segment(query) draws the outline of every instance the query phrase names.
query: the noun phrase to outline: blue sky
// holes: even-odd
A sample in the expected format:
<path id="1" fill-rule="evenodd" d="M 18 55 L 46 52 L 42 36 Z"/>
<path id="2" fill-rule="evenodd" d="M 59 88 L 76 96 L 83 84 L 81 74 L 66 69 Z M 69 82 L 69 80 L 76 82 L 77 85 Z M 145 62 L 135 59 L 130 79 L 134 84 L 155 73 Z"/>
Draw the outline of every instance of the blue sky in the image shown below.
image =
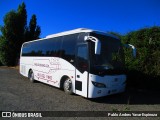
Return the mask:
<path id="1" fill-rule="evenodd" d="M 145 27 L 149 27 L 155 25 L 160 26 L 160 0 L 11 0 L 0 0 L 0 25 L 3 25 L 3 18 L 6 13 L 13 9 L 16 10 L 20 4 L 24 1 L 26 5 L 28 18 L 28 23 L 32 14 L 36 14 L 38 21 L 37 21 L 41 28 L 42 32 L 40 37 L 44 37 L 47 35 L 56 33 L 77 28 L 89 28 L 104 31 L 112 31 L 117 32 L 122 34 Z"/>

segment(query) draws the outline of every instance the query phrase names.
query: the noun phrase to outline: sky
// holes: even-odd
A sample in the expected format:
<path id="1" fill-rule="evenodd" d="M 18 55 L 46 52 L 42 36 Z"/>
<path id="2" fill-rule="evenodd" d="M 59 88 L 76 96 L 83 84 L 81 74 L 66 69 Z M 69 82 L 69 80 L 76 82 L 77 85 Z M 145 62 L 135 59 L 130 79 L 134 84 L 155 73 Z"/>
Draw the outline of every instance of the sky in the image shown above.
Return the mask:
<path id="1" fill-rule="evenodd" d="M 79 28 L 88 28 L 108 32 L 112 31 L 117 32 L 121 34 L 125 34 L 131 31 L 137 30 L 141 28 L 154 26 L 155 25 L 160 26 L 160 0 L 0 0 L 0 25 L 3 25 L 3 18 L 5 14 L 11 10 L 17 10 L 19 4 L 25 1 L 27 12 L 27 20 L 28 24 L 32 14 L 36 14 L 37 18 L 37 22 L 41 29 L 41 38 L 45 37 L 48 35 L 56 33 L 74 29 Z"/>

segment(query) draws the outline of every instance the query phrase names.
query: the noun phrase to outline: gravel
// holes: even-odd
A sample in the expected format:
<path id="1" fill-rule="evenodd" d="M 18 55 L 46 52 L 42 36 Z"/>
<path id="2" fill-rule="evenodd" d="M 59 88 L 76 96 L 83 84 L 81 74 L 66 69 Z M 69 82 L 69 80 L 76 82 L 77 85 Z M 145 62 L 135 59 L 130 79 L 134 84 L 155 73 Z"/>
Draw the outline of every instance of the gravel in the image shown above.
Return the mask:
<path id="1" fill-rule="evenodd" d="M 160 96 L 159 91 L 154 92 L 152 91 L 147 91 L 130 89 L 123 93 L 94 99 L 87 99 L 77 95 L 68 95 L 64 93 L 65 92 L 61 90 L 52 86 L 41 83 L 40 82 L 32 83 L 26 78 L 19 74 L 19 71 L 15 69 L 11 68 L 4 67 L 0 67 L 0 111 L 113 111 L 111 112 L 118 111 L 160 111 Z"/>

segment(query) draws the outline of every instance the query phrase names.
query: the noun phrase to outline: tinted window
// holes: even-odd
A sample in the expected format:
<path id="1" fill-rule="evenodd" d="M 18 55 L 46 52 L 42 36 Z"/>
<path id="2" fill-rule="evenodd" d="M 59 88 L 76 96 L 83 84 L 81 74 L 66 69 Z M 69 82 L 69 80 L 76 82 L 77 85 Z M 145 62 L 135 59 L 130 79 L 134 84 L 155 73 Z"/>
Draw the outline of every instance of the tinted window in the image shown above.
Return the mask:
<path id="1" fill-rule="evenodd" d="M 99 39 L 101 43 L 101 50 L 99 55 L 97 55 L 94 53 L 95 45 L 93 42 L 90 42 L 90 57 L 91 67 L 90 72 L 93 74 L 105 75 L 108 74 L 123 74 L 124 72 L 124 55 L 122 45 L 119 39 L 117 39 L 113 37 L 99 34 L 93 33 L 90 35 L 93 36 Z"/>
<path id="2" fill-rule="evenodd" d="M 60 55 L 61 40 L 61 38 L 59 37 L 57 38 L 52 38 L 49 40 L 42 42 L 42 50 L 44 55 L 46 56 L 59 57 Z"/>
<path id="3" fill-rule="evenodd" d="M 62 44 L 61 39 L 63 37 L 59 37 L 57 38 L 51 38 L 46 40 L 42 40 L 34 42 L 24 44 L 23 47 L 22 52 L 22 56 L 50 56 L 57 57 L 61 54 L 60 53 L 61 42 Z"/>
<path id="4" fill-rule="evenodd" d="M 75 53 L 76 43 L 78 35 L 79 34 L 74 34 L 72 35 L 68 35 L 63 37 L 62 45 L 61 52 L 61 57 L 66 60 L 73 63 L 75 58 Z"/>
<path id="5" fill-rule="evenodd" d="M 78 35 L 79 34 L 74 34 L 72 35 L 67 35 L 62 37 L 52 38 L 46 40 L 42 40 L 34 42 L 27 43 L 23 45 L 22 54 L 22 56 L 48 56 L 57 57 L 61 57 L 66 60 L 73 63 L 75 58 L 75 53 L 76 43 Z"/>

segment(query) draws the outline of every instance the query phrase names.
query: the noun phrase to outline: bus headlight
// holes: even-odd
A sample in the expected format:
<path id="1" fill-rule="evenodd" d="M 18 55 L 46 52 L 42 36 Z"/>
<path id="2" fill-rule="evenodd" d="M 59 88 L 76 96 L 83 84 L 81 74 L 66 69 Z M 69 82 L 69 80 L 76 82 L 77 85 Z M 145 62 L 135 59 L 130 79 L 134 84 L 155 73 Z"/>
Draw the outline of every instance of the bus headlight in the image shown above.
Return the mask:
<path id="1" fill-rule="evenodd" d="M 106 85 L 102 83 L 97 83 L 99 82 L 92 81 L 92 84 L 96 87 L 102 88 L 106 88 Z"/>

